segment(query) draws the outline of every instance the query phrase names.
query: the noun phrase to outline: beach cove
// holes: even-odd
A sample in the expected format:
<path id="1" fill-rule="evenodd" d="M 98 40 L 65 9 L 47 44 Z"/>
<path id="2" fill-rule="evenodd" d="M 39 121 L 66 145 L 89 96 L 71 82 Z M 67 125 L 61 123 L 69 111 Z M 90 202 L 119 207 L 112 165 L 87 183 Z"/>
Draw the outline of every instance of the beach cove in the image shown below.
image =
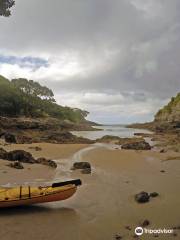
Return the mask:
<path id="1" fill-rule="evenodd" d="M 21 240 L 25 237 L 29 240 L 38 236 L 42 239 L 62 239 L 66 240 L 73 239 L 102 240 L 116 239 L 116 237 L 121 236 L 125 239 L 134 239 L 134 229 L 147 219 L 150 223 L 149 228 L 171 228 L 180 225 L 179 221 L 180 211 L 177 207 L 180 200 L 180 194 L 176 186 L 180 185 L 180 161 L 176 160 L 163 161 L 171 155 L 175 156 L 178 154 L 170 152 L 162 153 L 156 150 L 139 151 L 133 150 L 123 150 L 112 144 L 101 144 L 97 143 L 92 145 L 82 144 L 64 144 L 35 143 L 31 144 L 13 144 L 5 146 L 6 150 L 22 149 L 31 152 L 35 158 L 41 156 L 55 160 L 58 165 L 57 169 L 55 170 L 45 166 L 25 164 L 25 170 L 20 170 L 12 169 L 5 166 L 6 161 L 1 163 L 0 184 L 11 183 L 16 184 L 34 182 L 34 184 L 42 184 L 43 182 L 60 181 L 71 179 L 80 178 L 83 184 L 72 198 L 66 201 L 25 207 L 1 210 L 0 217 L 1 239 L 9 240 L 15 237 Z M 138 204 L 134 199 L 135 194 L 142 191 L 153 192 L 158 192 L 159 196 L 144 204 Z M 92 167 L 92 174 L 88 175 L 84 175 L 79 170 L 73 171 L 70 169 L 75 161 L 88 161 Z M 163 234 L 157 239 L 173 239 L 172 234 L 164 236 Z M 152 239 L 153 235 L 142 235 L 140 239 Z M 43 151 L 36 151 L 28 147 L 39 146 Z"/>

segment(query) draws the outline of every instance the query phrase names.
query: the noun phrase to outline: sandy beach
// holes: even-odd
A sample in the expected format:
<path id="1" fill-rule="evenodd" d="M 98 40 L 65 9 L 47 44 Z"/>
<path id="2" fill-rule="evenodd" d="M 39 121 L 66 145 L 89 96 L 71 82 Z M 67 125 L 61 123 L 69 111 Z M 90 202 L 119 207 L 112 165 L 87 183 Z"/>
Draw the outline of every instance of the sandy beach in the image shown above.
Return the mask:
<path id="1" fill-rule="evenodd" d="M 0 218 L 1 239 L 6 240 L 10 240 L 15 238 L 19 240 L 38 238 L 46 240 L 51 239 L 55 240 L 60 239 L 67 240 L 71 239 L 100 240 L 104 240 L 115 239 L 116 233 L 123 237 L 122 239 L 134 239 L 134 229 L 138 226 L 147 218 L 150 222 L 149 228 L 155 229 L 158 228 L 166 228 L 170 229 L 174 226 L 179 226 L 180 209 L 178 207 L 180 200 L 180 193 L 177 188 L 180 183 L 180 161 L 176 160 L 168 161 L 164 161 L 170 156 L 176 156 L 176 153 L 168 152 L 163 154 L 156 151 L 140 151 L 115 149 L 114 146 L 108 147 L 101 145 L 59 144 L 40 144 L 35 144 L 13 145 L 5 146 L 6 150 L 19 149 L 23 149 L 32 153 L 34 157 L 46 157 L 57 161 L 59 167 L 55 170 L 46 166 L 25 164 L 25 170 L 20 170 L 12 169 L 6 166 L 6 161 L 1 161 L 0 182 L 2 184 L 13 182 L 15 178 L 17 183 L 52 181 L 55 180 L 82 178 L 83 185 L 78 190 L 75 196 L 66 201 L 11 209 L 4 209 L 0 211 Z M 79 160 L 87 161 L 91 163 L 93 171 L 91 175 L 85 175 L 77 171 L 71 171 L 70 169 L 74 161 L 81 161 Z M 155 192 L 159 192 L 159 197 L 153 199 L 149 202 L 145 204 L 138 204 L 134 199 L 134 195 L 140 191 Z M 173 235 L 159 235 L 159 239 L 172 239 Z M 38 146 L 42 148 L 42 151 L 36 151 L 28 148 L 33 146 Z M 150 239 L 155 238 L 151 235 L 145 234 L 140 239 Z M 180 230 L 175 231 L 180 235 Z M 165 170 L 162 174 L 161 170 Z"/>

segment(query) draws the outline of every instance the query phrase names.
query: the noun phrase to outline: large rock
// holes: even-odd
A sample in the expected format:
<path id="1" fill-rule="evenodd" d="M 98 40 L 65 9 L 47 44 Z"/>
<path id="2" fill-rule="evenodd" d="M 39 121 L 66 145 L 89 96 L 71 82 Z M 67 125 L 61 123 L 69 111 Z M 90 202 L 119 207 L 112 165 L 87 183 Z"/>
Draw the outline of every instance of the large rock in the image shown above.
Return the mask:
<path id="1" fill-rule="evenodd" d="M 134 142 L 130 143 L 124 144 L 120 147 L 123 149 L 127 149 L 140 150 L 150 150 L 151 148 L 150 144 L 146 142 L 143 140 L 141 141 Z"/>
<path id="2" fill-rule="evenodd" d="M 0 159 L 7 159 L 7 152 L 2 148 L 0 148 Z"/>
<path id="3" fill-rule="evenodd" d="M 34 163 L 37 161 L 33 158 L 32 154 L 23 150 L 13 150 L 15 151 L 11 151 L 7 153 L 7 159 L 11 161 L 17 161 L 17 160 L 21 162 L 28 163 Z"/>
<path id="4" fill-rule="evenodd" d="M 5 141 L 9 143 L 16 143 L 17 141 L 16 140 L 16 136 L 14 134 L 10 133 L 5 133 L 4 136 Z"/>
<path id="5" fill-rule="evenodd" d="M 148 193 L 143 191 L 135 195 L 135 200 L 139 203 L 144 203 L 149 202 L 150 197 Z"/>
<path id="6" fill-rule="evenodd" d="M 90 163 L 86 162 L 75 162 L 73 165 L 73 169 L 72 167 L 73 170 L 80 169 L 83 174 L 90 174 L 91 172 L 91 167 Z"/>

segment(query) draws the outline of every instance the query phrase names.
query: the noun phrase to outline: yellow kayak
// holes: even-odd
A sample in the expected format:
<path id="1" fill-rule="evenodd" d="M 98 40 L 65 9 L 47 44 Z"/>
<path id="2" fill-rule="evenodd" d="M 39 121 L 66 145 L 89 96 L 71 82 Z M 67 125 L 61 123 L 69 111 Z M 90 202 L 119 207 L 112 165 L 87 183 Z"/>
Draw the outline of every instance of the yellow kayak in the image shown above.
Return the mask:
<path id="1" fill-rule="evenodd" d="M 81 185 L 81 180 L 77 179 L 78 180 L 66 181 L 67 182 L 53 183 L 51 186 L 41 187 L 22 186 L 10 188 L 0 188 L 0 208 L 9 207 L 11 207 L 23 205 L 29 205 L 33 204 L 49 202 L 58 201 L 64 200 L 69 198 L 76 192 L 77 188 L 77 186 Z"/>

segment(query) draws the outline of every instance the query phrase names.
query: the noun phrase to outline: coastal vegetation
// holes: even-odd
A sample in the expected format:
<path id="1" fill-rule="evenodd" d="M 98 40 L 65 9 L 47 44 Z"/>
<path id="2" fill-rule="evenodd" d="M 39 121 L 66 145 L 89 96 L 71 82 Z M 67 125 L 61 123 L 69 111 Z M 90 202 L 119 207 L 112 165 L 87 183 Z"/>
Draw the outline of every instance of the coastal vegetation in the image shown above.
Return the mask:
<path id="1" fill-rule="evenodd" d="M 10 12 L 11 7 L 15 5 L 15 1 L 13 0 L 0 0 L 0 16 L 9 17 L 11 14 L 11 10 Z"/>
<path id="2" fill-rule="evenodd" d="M 77 108 L 64 107 L 59 105 L 55 102 L 54 95 L 51 89 L 41 85 L 33 80 L 29 80 L 21 78 L 10 81 L 2 76 L 0 76 L 0 116 L 16 117 L 20 117 L 20 116 L 36 118 L 37 117 L 51 117 L 56 118 L 60 120 L 68 120 L 72 122 L 77 123 L 84 122 L 85 118 L 88 114 L 88 112 Z"/>

